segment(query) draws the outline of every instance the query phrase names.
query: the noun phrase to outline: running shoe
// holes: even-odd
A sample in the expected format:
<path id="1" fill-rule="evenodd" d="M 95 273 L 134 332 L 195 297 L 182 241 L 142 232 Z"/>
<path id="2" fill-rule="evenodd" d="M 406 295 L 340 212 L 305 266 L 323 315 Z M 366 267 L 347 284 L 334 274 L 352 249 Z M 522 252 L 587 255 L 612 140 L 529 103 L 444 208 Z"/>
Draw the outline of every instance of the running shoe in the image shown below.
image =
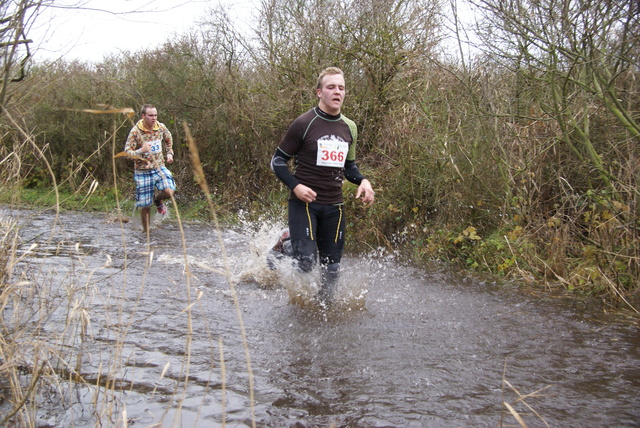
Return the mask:
<path id="1" fill-rule="evenodd" d="M 277 242 L 272 249 L 272 251 L 285 254 L 289 248 L 290 244 L 290 237 L 289 230 L 286 228 L 281 231 L 281 232 Z"/>
<path id="2" fill-rule="evenodd" d="M 277 243 L 271 248 L 267 255 L 267 261 L 268 267 L 272 270 L 277 270 L 277 262 L 287 256 L 292 255 L 291 242 L 290 237 L 288 229 L 284 229 L 280 232 Z"/>
<path id="3" fill-rule="evenodd" d="M 167 208 L 165 204 L 161 201 L 156 201 L 157 212 L 162 216 L 165 216 L 167 213 Z"/>

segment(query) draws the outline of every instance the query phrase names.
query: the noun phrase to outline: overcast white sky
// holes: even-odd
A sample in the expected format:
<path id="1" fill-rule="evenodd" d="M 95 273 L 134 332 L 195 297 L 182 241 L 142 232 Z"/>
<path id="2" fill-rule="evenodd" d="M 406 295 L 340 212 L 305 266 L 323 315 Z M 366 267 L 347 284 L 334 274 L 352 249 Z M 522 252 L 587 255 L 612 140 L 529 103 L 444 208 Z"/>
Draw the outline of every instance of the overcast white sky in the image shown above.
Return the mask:
<path id="1" fill-rule="evenodd" d="M 250 31 L 259 7 L 261 0 L 53 0 L 53 6 L 47 6 L 38 17 L 27 36 L 34 41 L 30 46 L 35 61 L 45 61 L 63 58 L 68 60 L 77 59 L 84 61 L 101 62 L 107 54 L 118 54 L 124 51 L 135 52 L 144 48 L 154 48 L 176 35 L 183 34 L 207 17 L 209 11 L 221 3 L 227 5 L 226 9 L 235 21 L 237 28 Z M 457 4 L 461 9 L 461 13 L 468 16 L 466 0 L 457 0 Z"/>
<path id="2" fill-rule="evenodd" d="M 29 38 L 33 40 L 32 49 L 35 60 L 52 60 L 62 57 L 66 59 L 76 59 L 97 62 L 102 60 L 106 54 L 127 51 L 134 52 L 147 47 L 152 48 L 164 42 L 176 34 L 182 34 L 206 16 L 208 11 L 221 1 L 218 0 L 59 0 L 54 3 L 57 7 L 49 7 L 42 12 L 29 33 Z M 232 12 L 238 20 L 249 22 L 258 0 L 222 0 L 223 4 L 232 4 Z"/>

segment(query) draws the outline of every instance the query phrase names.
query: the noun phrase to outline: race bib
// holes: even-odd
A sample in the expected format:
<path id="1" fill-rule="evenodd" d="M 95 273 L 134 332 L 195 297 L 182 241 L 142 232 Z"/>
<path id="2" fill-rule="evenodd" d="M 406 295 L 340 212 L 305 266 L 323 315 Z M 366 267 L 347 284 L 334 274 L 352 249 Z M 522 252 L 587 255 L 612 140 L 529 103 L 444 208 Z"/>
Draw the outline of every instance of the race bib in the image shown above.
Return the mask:
<path id="1" fill-rule="evenodd" d="M 153 140 L 155 141 L 150 141 L 150 153 L 155 154 L 163 153 L 162 152 L 162 144 L 161 140 Z"/>
<path id="2" fill-rule="evenodd" d="M 318 144 L 317 159 L 316 166 L 336 167 L 344 167 L 349 147 L 347 142 L 332 140 L 324 141 L 320 140 L 316 143 Z"/>

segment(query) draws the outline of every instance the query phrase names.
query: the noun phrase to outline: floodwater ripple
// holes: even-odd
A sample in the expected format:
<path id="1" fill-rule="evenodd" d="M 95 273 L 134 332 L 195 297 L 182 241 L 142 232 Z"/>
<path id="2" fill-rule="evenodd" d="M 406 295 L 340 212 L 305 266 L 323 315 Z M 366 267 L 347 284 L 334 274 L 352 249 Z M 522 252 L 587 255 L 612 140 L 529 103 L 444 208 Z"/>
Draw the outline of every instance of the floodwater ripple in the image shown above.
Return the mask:
<path id="1" fill-rule="evenodd" d="M 150 244 L 132 225 L 111 221 L 105 215 L 64 212 L 54 228 L 52 213 L 1 209 L 0 216 L 20 218 L 23 255 L 32 243 L 41 243 L 45 250 L 34 250 L 22 266 L 33 281 L 49 281 L 48 301 L 76 301 L 91 323 L 84 324 L 86 332 L 72 340 L 69 353 L 78 357 L 84 382 L 69 385 L 68 406 L 42 405 L 42 425 L 95 426 L 99 414 L 117 421 L 125 411 L 128 422 L 164 426 L 224 426 L 251 426 L 253 417 L 259 427 L 435 427 L 479 427 L 518 426 L 502 402 L 512 405 L 530 427 L 640 426 L 640 342 L 637 326 L 574 301 L 534 297 L 514 287 L 502 286 L 429 268 L 421 270 L 401 265 L 390 255 L 376 254 L 345 258 L 339 296 L 343 303 L 328 311 L 319 310 L 308 297 L 316 284 L 285 266 L 277 272 L 269 271 L 264 257 L 281 225 L 267 222 L 223 229 L 222 240 L 228 260 L 224 260 L 216 231 L 208 224 L 185 224 L 185 245 L 176 221 L 168 220 L 151 230 Z M 46 331 L 57 339 L 70 334 L 62 328 L 69 320 L 68 305 L 50 311 Z M 229 279 L 234 283 L 248 344 L 254 389 L 254 406 L 252 412 L 249 376 L 239 320 Z"/>

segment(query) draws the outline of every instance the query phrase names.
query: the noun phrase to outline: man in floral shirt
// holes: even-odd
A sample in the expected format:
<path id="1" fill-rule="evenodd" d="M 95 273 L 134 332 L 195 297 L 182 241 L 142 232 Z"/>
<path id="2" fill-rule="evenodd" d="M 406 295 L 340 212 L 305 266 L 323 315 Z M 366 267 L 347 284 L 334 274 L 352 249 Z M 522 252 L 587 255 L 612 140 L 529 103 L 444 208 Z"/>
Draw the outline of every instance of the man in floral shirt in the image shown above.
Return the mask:
<path id="1" fill-rule="evenodd" d="M 135 166 L 134 177 L 136 185 L 136 207 L 141 207 L 141 216 L 143 231 L 148 233 L 149 227 L 150 211 L 151 205 L 155 204 L 159 214 L 166 215 L 167 209 L 163 201 L 172 197 L 175 190 L 175 182 L 171 173 L 165 166 L 164 151 L 166 151 L 166 163 L 173 163 L 172 135 L 165 125 L 157 121 L 157 108 L 150 104 L 145 104 L 141 110 L 141 120 L 131 129 L 126 142 L 125 151 L 130 157 L 135 159 Z M 154 196 L 155 188 L 159 192 Z"/>

